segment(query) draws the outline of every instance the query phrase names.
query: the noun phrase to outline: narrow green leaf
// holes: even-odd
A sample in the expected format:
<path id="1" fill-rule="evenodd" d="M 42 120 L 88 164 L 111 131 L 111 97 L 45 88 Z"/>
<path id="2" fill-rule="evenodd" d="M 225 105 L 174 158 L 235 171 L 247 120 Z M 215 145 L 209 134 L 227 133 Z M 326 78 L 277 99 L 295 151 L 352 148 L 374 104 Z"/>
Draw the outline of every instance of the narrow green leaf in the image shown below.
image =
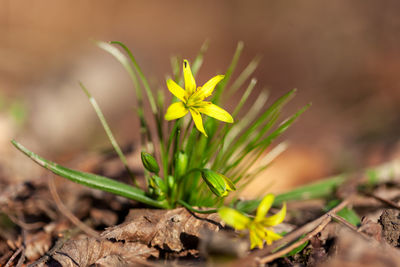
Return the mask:
<path id="1" fill-rule="evenodd" d="M 258 199 L 254 200 L 241 200 L 236 203 L 235 204 L 235 209 L 243 213 L 250 214 L 254 212 L 257 208 L 260 203 L 260 200 Z"/>
<path id="2" fill-rule="evenodd" d="M 143 148 L 147 143 L 145 139 L 147 136 L 148 142 L 152 142 L 151 134 L 146 120 L 144 116 L 143 97 L 142 93 L 141 88 L 136 75 L 132 67 L 128 58 L 118 49 L 114 46 L 106 42 L 96 41 L 96 45 L 116 58 L 122 65 L 128 73 L 134 85 L 137 102 L 137 107 L 135 108 L 139 116 L 141 131 L 140 137 L 141 139 L 141 144 Z"/>
<path id="3" fill-rule="evenodd" d="M 140 67 L 129 48 L 126 46 L 121 42 L 115 41 L 113 41 L 109 43 L 111 44 L 115 44 L 120 46 L 128 55 L 131 61 L 141 80 L 147 95 L 153 114 L 157 114 L 157 108 L 155 100 L 152 92 L 148 82 Z"/>
<path id="4" fill-rule="evenodd" d="M 242 117 L 246 119 L 242 119 L 236 122 L 229 128 L 227 134 L 226 132 L 225 142 L 224 146 L 222 150 L 224 154 L 225 154 L 233 140 L 241 133 L 243 129 L 250 127 L 250 125 L 256 118 L 259 113 L 260 109 L 261 109 L 265 106 L 268 99 L 268 92 L 264 91 L 260 91 L 262 92 L 258 95 L 256 100 L 251 106 L 247 112 L 247 113 Z"/>
<path id="5" fill-rule="evenodd" d="M 261 57 L 258 56 L 252 60 L 248 65 L 241 73 L 238 77 L 233 83 L 228 92 L 227 97 L 228 98 L 234 94 L 244 83 L 249 77 L 253 74 L 257 67 L 261 58 Z"/>
<path id="6" fill-rule="evenodd" d="M 202 45 L 199 52 L 196 57 L 192 64 L 191 69 L 194 77 L 196 77 L 199 70 L 203 62 L 203 59 L 204 55 L 208 49 L 209 43 L 209 42 L 207 39 Z"/>
<path id="7" fill-rule="evenodd" d="M 257 130 L 257 128 L 261 126 L 270 118 L 271 114 L 276 114 L 287 101 L 295 95 L 296 89 L 294 89 L 289 92 L 277 100 L 264 112 L 256 119 L 256 121 L 251 124 L 248 129 L 246 129 L 243 133 L 239 135 L 238 139 L 231 143 L 227 150 L 224 154 L 223 161 L 221 162 L 226 163 L 237 150 L 240 147 L 245 143 L 247 143 L 251 140 L 250 136 Z"/>
<path id="8" fill-rule="evenodd" d="M 237 46 L 237 47 L 230 65 L 227 70 L 225 74 L 225 78 L 218 84 L 215 90 L 214 96 L 212 100 L 215 104 L 219 104 L 220 97 L 227 85 L 235 69 L 241 54 L 244 47 L 244 42 L 240 41 Z"/>
<path id="9" fill-rule="evenodd" d="M 172 69 L 173 73 L 173 80 L 179 84 L 180 84 L 181 77 L 180 68 L 180 63 L 182 60 L 176 56 L 172 56 L 170 59 Z"/>
<path id="10" fill-rule="evenodd" d="M 97 102 L 92 96 L 82 83 L 81 82 L 79 83 L 82 89 L 88 97 L 90 102 L 92 105 L 109 139 L 114 149 L 118 155 L 126 170 L 132 179 L 135 184 L 136 186 L 137 184 L 137 180 L 136 182 L 135 176 L 129 167 L 128 164 L 127 160 L 110 129 L 110 128 Z"/>
<path id="11" fill-rule="evenodd" d="M 340 175 L 334 177 L 313 183 L 303 186 L 297 188 L 289 192 L 281 194 L 276 196 L 274 204 L 278 206 L 284 202 L 291 201 L 304 200 L 322 198 L 332 195 L 340 184 L 342 184 L 345 180 L 345 175 Z"/>
<path id="12" fill-rule="evenodd" d="M 350 223 L 355 226 L 359 226 L 361 224 L 361 220 L 357 213 L 354 210 L 347 207 L 344 208 L 336 213 L 338 215 Z M 336 199 L 329 202 L 324 209 L 325 211 L 329 211 L 330 210 L 336 206 L 341 202 L 339 199 Z"/>
<path id="13" fill-rule="evenodd" d="M 302 251 L 309 243 L 309 241 L 307 241 L 303 243 L 299 246 L 295 248 L 291 251 L 289 252 L 285 255 L 282 257 L 286 257 L 293 256 Z M 304 234 L 300 236 L 296 241 L 301 239 L 306 235 Z"/>
<path id="14" fill-rule="evenodd" d="M 311 105 L 310 103 L 302 108 L 297 112 L 289 118 L 282 123 L 281 124 L 278 128 L 271 133 L 268 137 L 258 143 L 254 145 L 256 147 L 261 146 L 265 144 L 269 145 L 271 141 L 272 141 L 279 136 L 289 128 L 301 114 L 305 112 Z"/>
<path id="15" fill-rule="evenodd" d="M 128 73 L 132 80 L 136 91 L 137 99 L 138 97 L 138 101 L 142 106 L 142 92 L 141 92 L 137 77 L 129 61 L 129 60 L 120 50 L 113 46 L 108 43 L 100 41 L 95 41 L 96 45 L 116 58 L 122 65 Z"/>
<path id="16" fill-rule="evenodd" d="M 38 164 L 43 167 L 49 170 L 58 175 L 68 179 L 72 181 L 92 188 L 97 189 L 108 192 L 118 195 L 141 202 L 148 205 L 160 208 L 168 208 L 168 205 L 166 201 L 157 201 L 147 197 L 144 191 L 138 188 L 130 186 L 126 184 L 101 176 L 93 174 L 78 171 L 67 168 L 50 161 L 49 161 L 30 151 L 20 144 L 14 140 L 11 140 L 12 144 L 19 150 L 29 157 Z"/>
<path id="17" fill-rule="evenodd" d="M 248 98 L 253 90 L 257 82 L 257 80 L 253 78 L 250 82 L 247 88 L 243 94 L 238 104 L 232 114 L 233 117 L 235 118 L 238 114 L 243 106 L 246 102 Z"/>

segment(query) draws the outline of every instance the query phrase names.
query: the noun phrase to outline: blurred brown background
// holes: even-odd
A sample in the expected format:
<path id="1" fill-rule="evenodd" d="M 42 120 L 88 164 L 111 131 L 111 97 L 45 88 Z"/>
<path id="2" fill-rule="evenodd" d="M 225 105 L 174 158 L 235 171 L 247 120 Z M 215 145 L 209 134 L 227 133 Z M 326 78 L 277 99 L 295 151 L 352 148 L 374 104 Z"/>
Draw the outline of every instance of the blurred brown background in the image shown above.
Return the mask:
<path id="1" fill-rule="evenodd" d="M 61 159 L 64 154 L 74 154 L 107 144 L 107 140 L 87 99 L 78 86 L 78 81 L 82 81 L 98 100 L 117 138 L 123 145 L 137 137 L 133 110 L 134 95 L 132 86 L 123 68 L 110 56 L 96 47 L 90 40 L 118 40 L 130 47 L 155 88 L 164 85 L 165 75 L 171 75 L 169 56 L 177 54 L 192 60 L 206 38 L 211 43 L 198 79 L 201 83 L 211 76 L 227 68 L 238 41 L 244 41 L 245 49 L 238 69 L 242 69 L 254 56 L 261 55 L 262 61 L 254 76 L 258 79 L 257 89 L 269 88 L 272 100 L 293 88 L 299 88 L 299 93 L 288 108 L 290 113 L 309 102 L 314 104 L 285 136 L 292 145 L 262 179 L 274 184 L 276 191 L 322 177 L 383 162 L 396 155 L 400 129 L 400 32 L 399 1 L 346 0 L 326 1 L 311 0 L 307 1 L 240 1 L 236 0 L 214 1 L 66 1 L 34 1 L 0 0 L 0 95 L 3 103 L 0 107 L 0 150 L 2 161 L 7 162 L 4 168 L 15 177 L 29 179 L 38 168 L 14 151 L 8 140 L 16 138 L 31 149 L 53 159 Z M 21 103 L 26 115 L 25 123 L 18 124 L 10 111 L 15 101 Z"/>

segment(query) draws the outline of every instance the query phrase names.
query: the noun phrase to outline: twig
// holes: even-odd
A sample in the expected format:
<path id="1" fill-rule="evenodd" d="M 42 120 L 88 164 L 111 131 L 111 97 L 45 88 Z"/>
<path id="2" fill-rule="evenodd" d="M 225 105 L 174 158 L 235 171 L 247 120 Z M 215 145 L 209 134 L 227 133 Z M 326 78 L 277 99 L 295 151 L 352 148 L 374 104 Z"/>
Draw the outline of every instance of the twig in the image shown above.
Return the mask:
<path id="1" fill-rule="evenodd" d="M 11 265 L 11 264 L 14 260 L 24 249 L 24 245 L 23 245 L 19 247 L 18 250 L 17 249 L 7 262 L 5 266 L 6 267 L 12 266 Z"/>
<path id="2" fill-rule="evenodd" d="M 262 264 L 264 264 L 272 261 L 283 256 L 301 245 L 305 242 L 310 240 L 311 239 L 320 232 L 331 222 L 332 218 L 331 216 L 326 216 L 322 221 L 313 231 L 309 232 L 306 236 L 277 252 L 269 255 L 260 259 L 256 259 L 257 263 Z"/>
<path id="3" fill-rule="evenodd" d="M 46 224 L 43 222 L 41 222 L 27 223 L 21 220 L 15 216 L 11 214 L 7 214 L 11 221 L 23 229 L 28 230 L 35 230 L 44 226 Z"/>
<path id="4" fill-rule="evenodd" d="M 293 231 L 286 235 L 285 236 L 285 237 L 262 250 L 259 252 L 262 252 L 261 255 L 268 253 L 275 250 L 280 247 L 293 241 L 300 236 L 310 231 L 320 224 L 324 219 L 325 217 L 330 216 L 330 215 L 339 211 L 345 207 L 350 203 L 351 196 L 342 201 L 342 202 L 320 217 Z"/>
<path id="5" fill-rule="evenodd" d="M 84 232 L 90 236 L 97 238 L 99 238 L 99 236 L 98 232 L 89 227 L 81 221 L 73 214 L 69 211 L 69 210 L 62 202 L 57 192 L 56 187 L 54 181 L 54 175 L 49 175 L 52 177 L 49 177 L 48 182 L 49 189 L 52 196 L 55 201 L 56 204 L 61 213 L 70 220 L 70 221 Z"/>
<path id="6" fill-rule="evenodd" d="M 396 209 L 400 210 L 400 205 L 399 205 L 396 203 L 388 199 L 384 198 L 381 197 L 373 193 L 365 193 L 363 194 L 369 197 L 371 197 L 391 207 Z"/>
<path id="7" fill-rule="evenodd" d="M 20 253 L 21 255 L 16 265 L 14 266 L 18 267 L 22 266 L 25 260 L 25 250 L 27 245 L 26 240 L 26 229 L 22 229 L 22 233 L 23 239 L 22 245 L 18 248 L 10 258 L 5 266 L 5 267 L 10 266 L 10 265 L 15 259 Z M 33 242 L 34 240 L 33 238 L 29 243 Z"/>
<path id="8" fill-rule="evenodd" d="M 346 220 L 340 216 L 336 214 L 332 214 L 331 216 L 340 223 L 344 225 L 354 231 L 358 233 L 358 228 L 354 226 L 354 225 L 350 223 Z"/>
<path id="9" fill-rule="evenodd" d="M 5 253 L 7 254 L 2 255 L 0 258 L 0 266 L 2 266 L 1 264 L 4 262 L 6 262 L 6 258 L 7 259 L 13 255 L 13 252 L 10 250 Z"/>
<path id="10" fill-rule="evenodd" d="M 22 249 L 21 255 L 16 265 L 16 267 L 20 267 L 22 266 L 24 262 L 26 257 L 25 254 L 25 248 L 23 245 L 23 251 Z"/>

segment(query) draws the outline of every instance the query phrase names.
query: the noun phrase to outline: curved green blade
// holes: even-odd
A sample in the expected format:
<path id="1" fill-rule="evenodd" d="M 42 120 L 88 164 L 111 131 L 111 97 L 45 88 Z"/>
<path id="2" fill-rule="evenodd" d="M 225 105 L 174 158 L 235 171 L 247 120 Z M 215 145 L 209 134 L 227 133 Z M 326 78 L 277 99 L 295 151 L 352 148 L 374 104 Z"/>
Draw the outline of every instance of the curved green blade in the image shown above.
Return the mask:
<path id="1" fill-rule="evenodd" d="M 49 170 L 58 175 L 68 179 L 72 181 L 92 188 L 97 189 L 108 192 L 128 198 L 149 205 L 160 208 L 168 208 L 168 205 L 166 201 L 157 201 L 147 197 L 144 191 L 138 188 L 113 180 L 109 178 L 93 174 L 78 171 L 67 168 L 47 160 L 32 152 L 14 140 L 10 142 L 19 150 L 29 157 L 38 164 L 43 167 Z"/>

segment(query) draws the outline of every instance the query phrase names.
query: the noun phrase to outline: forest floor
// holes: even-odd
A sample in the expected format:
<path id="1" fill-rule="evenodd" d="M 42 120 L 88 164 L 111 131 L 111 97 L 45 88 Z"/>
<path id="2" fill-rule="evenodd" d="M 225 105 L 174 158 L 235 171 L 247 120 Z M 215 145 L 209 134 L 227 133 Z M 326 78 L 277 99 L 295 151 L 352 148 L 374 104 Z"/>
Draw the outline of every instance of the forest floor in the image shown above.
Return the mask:
<path id="1" fill-rule="evenodd" d="M 326 207 L 327 199 L 288 202 L 288 214 L 284 222 L 276 231 L 288 233 L 280 240 L 262 249 L 249 250 L 249 245 L 246 236 L 242 236 L 222 223 L 217 214 L 197 214 L 182 208 L 171 210 L 152 209 L 126 199 L 75 184 L 48 173 L 44 172 L 40 177 L 34 177 L 29 181 L 10 183 L 10 179 L 0 179 L 0 266 L 159 266 L 163 265 L 178 266 L 219 265 L 245 266 L 400 266 L 400 177 L 380 182 L 372 186 L 365 186 L 365 174 L 355 174 L 335 190 L 334 198 L 341 200 L 337 205 L 327 211 Z M 111 175 L 117 178 L 123 177 L 123 169 L 109 167 L 114 158 L 108 154 L 94 158 L 90 158 L 76 167 L 97 173 Z M 362 221 L 357 224 L 351 224 L 338 214 L 343 209 L 353 209 Z"/>

